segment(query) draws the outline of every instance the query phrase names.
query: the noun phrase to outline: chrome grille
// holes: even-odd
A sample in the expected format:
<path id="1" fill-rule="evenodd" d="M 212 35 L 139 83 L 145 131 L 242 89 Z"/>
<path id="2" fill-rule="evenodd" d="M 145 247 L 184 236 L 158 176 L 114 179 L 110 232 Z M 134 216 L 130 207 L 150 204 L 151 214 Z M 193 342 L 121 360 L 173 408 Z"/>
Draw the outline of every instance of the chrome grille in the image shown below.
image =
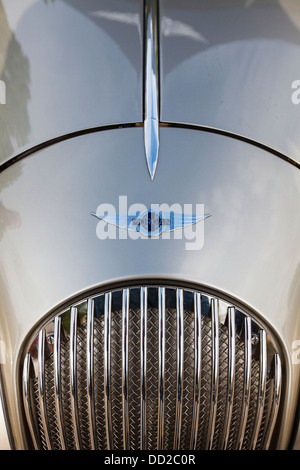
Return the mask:
<path id="1" fill-rule="evenodd" d="M 248 315 L 224 301 L 201 292 L 163 286 L 141 286 L 106 292 L 86 299 L 51 318 L 34 337 L 25 356 L 23 372 L 23 393 L 25 413 L 33 445 L 38 449 L 180 449 L 269 449 L 278 413 L 281 389 L 281 361 L 268 332 Z"/>

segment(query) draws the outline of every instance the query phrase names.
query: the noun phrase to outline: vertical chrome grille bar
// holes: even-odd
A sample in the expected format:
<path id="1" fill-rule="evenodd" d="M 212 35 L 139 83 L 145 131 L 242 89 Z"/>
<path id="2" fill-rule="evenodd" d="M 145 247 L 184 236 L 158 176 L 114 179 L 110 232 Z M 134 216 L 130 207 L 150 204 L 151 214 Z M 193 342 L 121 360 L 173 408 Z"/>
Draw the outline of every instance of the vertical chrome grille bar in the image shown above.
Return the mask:
<path id="1" fill-rule="evenodd" d="M 247 316 L 244 321 L 245 342 L 244 359 L 244 377 L 243 394 L 243 398 L 241 410 L 241 415 L 240 424 L 237 442 L 237 449 L 242 449 L 247 421 L 250 401 L 251 374 L 251 370 L 252 368 L 251 364 L 252 354 L 252 332 L 251 319 Z"/>
<path id="2" fill-rule="evenodd" d="M 140 353 L 141 367 L 141 388 L 140 392 L 141 410 L 141 415 L 140 444 L 141 450 L 147 450 L 147 287 L 141 287 L 140 298 L 141 325 L 141 349 Z"/>
<path id="3" fill-rule="evenodd" d="M 159 387 L 158 394 L 158 422 L 157 445 L 157 450 L 163 450 L 164 446 L 164 418 L 165 396 L 165 287 L 160 287 L 158 291 L 159 320 L 159 372 L 158 383 Z"/>
<path id="4" fill-rule="evenodd" d="M 104 317 L 105 315 L 104 323 L 105 321 L 104 330 L 104 384 L 105 406 L 106 433 L 107 447 L 108 451 L 113 449 L 113 431 L 112 426 L 111 403 L 111 320 L 112 298 L 112 293 L 110 292 L 105 294 L 105 306 Z"/>
<path id="5" fill-rule="evenodd" d="M 61 353 L 60 355 L 61 347 L 61 317 L 56 315 L 54 322 L 54 348 L 53 352 L 54 366 L 54 382 L 55 398 L 55 402 L 56 414 L 61 445 L 62 449 L 65 450 L 67 448 L 65 435 L 64 428 L 63 409 L 62 405 L 61 384 Z"/>
<path id="6" fill-rule="evenodd" d="M 200 404 L 201 378 L 201 293 L 194 293 L 194 356 L 194 396 L 193 411 L 191 432 L 190 449 L 195 451 L 197 443 Z"/>
<path id="7" fill-rule="evenodd" d="M 38 366 L 39 388 L 39 398 L 41 417 L 43 428 L 48 450 L 52 450 L 51 442 L 48 430 L 49 429 L 48 424 L 48 420 L 46 402 L 45 376 L 45 348 L 46 338 L 45 331 L 46 330 L 42 329 L 39 334 L 38 347 Z"/>
<path id="8" fill-rule="evenodd" d="M 94 381 L 94 299 L 88 299 L 87 314 L 87 394 L 89 426 L 90 430 L 91 446 L 93 450 L 97 450 L 97 439 L 95 417 L 95 404 Z"/>
<path id="9" fill-rule="evenodd" d="M 122 399 L 123 421 L 123 445 L 125 451 L 130 449 L 129 417 L 128 390 L 128 380 L 129 360 L 128 356 L 129 336 L 129 307 L 130 293 L 129 289 L 124 289 L 122 293 L 122 357 Z"/>
<path id="10" fill-rule="evenodd" d="M 224 429 L 222 439 L 222 443 L 221 447 L 225 450 L 227 447 L 228 440 L 231 421 L 232 415 L 234 394 L 235 376 L 235 307 L 229 307 L 228 310 L 228 378 L 227 393 L 226 408 L 224 424 Z"/>
<path id="11" fill-rule="evenodd" d="M 184 358 L 183 354 L 184 350 L 184 342 L 183 333 L 184 329 L 183 320 L 183 289 L 176 289 L 177 321 L 177 384 L 176 407 L 175 421 L 174 440 L 174 450 L 179 450 L 180 446 L 181 430 L 182 422 L 183 390 L 183 362 Z"/>
<path id="12" fill-rule="evenodd" d="M 260 330 L 260 356 L 259 360 L 260 366 L 259 382 L 258 397 L 257 407 L 255 420 L 253 430 L 251 445 L 251 449 L 255 449 L 262 421 L 265 400 L 266 390 L 267 368 L 267 343 L 266 334 L 265 330 Z"/>
<path id="13" fill-rule="evenodd" d="M 212 378 L 211 389 L 210 408 L 209 423 L 207 439 L 207 449 L 212 449 L 215 426 L 217 405 L 218 395 L 219 373 L 219 322 L 218 303 L 218 299 L 212 299 L 211 304 L 212 335 Z"/>
<path id="14" fill-rule="evenodd" d="M 76 307 L 71 307 L 70 328 L 70 382 L 71 404 L 72 422 L 73 420 L 74 435 L 76 447 L 77 449 L 81 449 L 80 423 L 79 422 L 78 400 L 77 383 L 77 320 L 78 312 Z"/>
<path id="15" fill-rule="evenodd" d="M 273 392 L 272 407 L 270 413 L 270 418 L 265 436 L 263 448 L 267 450 L 269 449 L 270 443 L 274 428 L 278 413 L 280 400 L 282 381 L 282 370 L 280 358 L 278 354 L 275 354 L 273 359 L 274 375 L 274 387 Z"/>
<path id="16" fill-rule="evenodd" d="M 25 357 L 23 371 L 23 396 L 25 408 L 25 412 L 31 436 L 35 449 L 38 450 L 40 449 L 40 446 L 38 434 L 36 428 L 35 418 L 33 414 L 32 405 L 30 385 L 30 381 L 31 379 L 33 366 L 31 356 L 28 352 Z"/>

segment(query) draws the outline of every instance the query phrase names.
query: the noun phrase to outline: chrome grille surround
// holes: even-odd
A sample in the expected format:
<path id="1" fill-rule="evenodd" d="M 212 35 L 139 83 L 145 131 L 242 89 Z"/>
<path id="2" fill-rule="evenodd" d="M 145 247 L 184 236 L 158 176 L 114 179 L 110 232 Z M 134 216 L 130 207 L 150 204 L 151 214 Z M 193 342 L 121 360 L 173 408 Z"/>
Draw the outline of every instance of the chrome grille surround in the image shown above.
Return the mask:
<path id="1" fill-rule="evenodd" d="M 282 376 L 281 358 L 268 331 L 250 316 L 226 301 L 199 291 L 175 287 L 144 285 L 99 293 L 70 306 L 53 317 L 35 334 L 25 355 L 22 380 L 23 401 L 26 419 L 33 445 L 36 449 L 144 449 L 150 450 L 251 449 L 269 449 L 279 410 Z"/>

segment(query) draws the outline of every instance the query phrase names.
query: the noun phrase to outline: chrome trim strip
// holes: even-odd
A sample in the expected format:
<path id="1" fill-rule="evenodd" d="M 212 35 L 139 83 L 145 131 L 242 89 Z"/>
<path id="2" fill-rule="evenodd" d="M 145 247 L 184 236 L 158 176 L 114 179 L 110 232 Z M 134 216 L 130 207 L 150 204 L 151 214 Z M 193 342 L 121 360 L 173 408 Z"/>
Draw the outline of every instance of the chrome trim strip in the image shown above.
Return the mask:
<path id="1" fill-rule="evenodd" d="M 8 158 L 0 164 L 0 173 L 8 168 L 14 164 L 29 156 L 55 144 L 78 137 L 95 133 L 110 130 L 115 130 L 126 129 L 130 128 L 143 127 L 143 122 L 130 122 L 128 123 L 117 123 L 100 126 L 93 127 L 80 130 L 61 135 L 40 143 Z"/>
<path id="2" fill-rule="evenodd" d="M 77 312 L 78 314 L 76 306 L 71 308 L 70 327 L 70 382 L 71 404 L 72 419 L 74 430 L 74 435 L 76 447 L 77 449 L 81 449 L 81 445 L 80 428 L 78 410 L 77 382 Z"/>
<path id="3" fill-rule="evenodd" d="M 282 153 L 277 149 L 264 144 L 263 142 L 254 140 L 250 138 L 245 135 L 235 133 L 225 129 L 207 126 L 199 124 L 186 123 L 182 122 L 162 121 L 160 119 L 160 127 L 166 127 L 200 131 L 202 131 L 214 134 L 221 135 L 241 141 L 249 144 L 266 151 L 294 166 L 300 170 L 300 163 L 295 160 L 287 155 Z"/>
<path id="4" fill-rule="evenodd" d="M 54 348 L 53 352 L 54 370 L 54 383 L 55 403 L 57 422 L 61 445 L 63 450 L 67 449 L 64 427 L 63 409 L 62 405 L 61 384 L 61 330 L 62 332 L 61 317 L 57 315 L 54 320 Z"/>
<path id="5" fill-rule="evenodd" d="M 194 396 L 193 411 L 191 432 L 190 449 L 192 450 L 196 450 L 198 431 L 198 426 L 200 406 L 201 380 L 201 293 L 194 293 L 194 352 L 195 357 L 194 380 Z"/>
<path id="6" fill-rule="evenodd" d="M 151 179 L 153 181 L 157 165 L 159 149 L 159 66 L 158 9 L 158 0 L 145 0 L 144 5 L 145 14 L 144 25 L 144 112 L 144 140 L 146 159 Z"/>
<path id="7" fill-rule="evenodd" d="M 106 427 L 107 449 L 112 451 L 113 447 L 113 434 L 112 425 L 111 402 L 111 319 L 112 297 L 112 293 L 110 292 L 105 294 L 104 327 L 104 386 L 105 408 L 105 421 Z"/>
<path id="8" fill-rule="evenodd" d="M 232 415 L 234 395 L 235 377 L 235 307 L 229 307 L 227 317 L 228 315 L 228 382 L 227 391 L 226 410 L 224 422 L 224 427 L 221 447 L 225 450 L 227 446 Z"/>
<path id="9" fill-rule="evenodd" d="M 184 312 L 183 299 L 183 289 L 176 289 L 177 323 L 177 384 L 176 407 L 175 419 L 174 442 L 174 450 L 179 450 L 180 448 L 181 429 L 182 423 L 183 392 L 183 380 L 184 340 L 184 323 L 183 316 Z"/>
<path id="10" fill-rule="evenodd" d="M 211 388 L 210 409 L 210 413 L 206 447 L 208 449 L 212 449 L 215 426 L 217 406 L 218 395 L 219 375 L 219 318 L 218 299 L 212 299 L 211 304 L 211 310 L 212 332 L 212 379 Z"/>
<path id="11" fill-rule="evenodd" d="M 95 411 L 95 405 L 94 382 L 94 299 L 88 299 L 87 314 L 87 391 L 88 413 L 89 423 L 91 442 L 91 446 L 93 450 L 97 450 L 97 436 L 96 432 Z"/>
<path id="12" fill-rule="evenodd" d="M 159 327 L 159 370 L 158 387 L 159 385 L 158 394 L 158 415 L 157 438 L 157 450 L 164 450 L 164 423 L 165 401 L 165 287 L 159 287 L 158 293 Z"/>
<path id="13" fill-rule="evenodd" d="M 25 408 L 25 412 L 30 433 L 34 446 L 35 450 L 39 450 L 41 447 L 39 443 L 39 436 L 37 430 L 36 432 L 35 420 L 32 409 L 31 399 L 30 380 L 33 374 L 33 368 L 32 359 L 30 353 L 27 353 L 25 357 L 23 371 L 23 396 Z"/>
<path id="14" fill-rule="evenodd" d="M 256 414 L 255 420 L 253 428 L 253 433 L 251 443 L 251 449 L 255 449 L 257 442 L 262 421 L 266 392 L 267 368 L 267 341 L 266 334 L 265 330 L 260 330 L 260 355 L 259 360 L 260 366 L 259 381 L 258 398 Z"/>
<path id="15" fill-rule="evenodd" d="M 263 448 L 267 450 L 269 449 L 271 439 L 275 425 L 278 413 L 280 401 L 282 382 L 282 372 L 281 361 L 279 356 L 276 352 L 273 359 L 274 375 L 274 387 L 273 394 L 272 407 L 270 413 L 270 417 L 267 430 L 265 436 Z"/>
<path id="16" fill-rule="evenodd" d="M 140 296 L 140 304 L 141 324 L 141 328 L 140 332 L 141 336 L 141 347 L 140 351 L 141 361 L 141 376 L 140 378 L 141 382 L 140 395 L 141 417 L 140 440 L 140 444 L 141 450 L 147 450 L 147 293 L 147 287 L 141 287 Z"/>
<path id="17" fill-rule="evenodd" d="M 128 379 L 129 361 L 128 357 L 129 351 L 129 312 L 130 290 L 127 288 L 122 291 L 122 355 L 122 399 L 123 421 L 123 442 L 124 450 L 129 450 L 130 448 L 129 416 L 128 391 Z"/>
<path id="18" fill-rule="evenodd" d="M 141 127 L 145 124 L 141 122 L 131 122 L 127 123 L 117 123 L 84 129 L 59 136 L 40 143 L 19 153 L 14 155 L 3 161 L 0 165 L 0 173 L 21 160 L 45 148 L 75 137 L 108 130 L 123 129 Z M 174 122 L 160 121 L 160 127 L 169 127 L 204 131 L 233 138 L 257 147 L 266 151 L 300 169 L 300 163 L 276 149 L 268 146 L 259 141 L 256 141 L 244 135 L 237 134 L 221 128 L 216 128 L 202 125 Z"/>
<path id="19" fill-rule="evenodd" d="M 45 378 L 45 369 L 44 365 L 45 359 L 46 334 L 46 333 L 43 327 L 39 334 L 38 343 L 38 368 L 39 390 L 39 400 L 41 416 L 42 424 L 44 431 L 46 441 L 48 450 L 52 450 L 51 440 L 48 431 L 48 421 L 46 401 Z"/>
<path id="20" fill-rule="evenodd" d="M 239 432 L 237 442 L 237 449 L 242 449 L 246 426 L 248 415 L 250 400 L 251 375 L 252 363 L 252 331 L 251 320 L 249 317 L 245 317 L 244 324 L 245 341 L 244 360 L 244 378 L 243 399 L 241 412 L 240 416 L 241 416 Z"/>

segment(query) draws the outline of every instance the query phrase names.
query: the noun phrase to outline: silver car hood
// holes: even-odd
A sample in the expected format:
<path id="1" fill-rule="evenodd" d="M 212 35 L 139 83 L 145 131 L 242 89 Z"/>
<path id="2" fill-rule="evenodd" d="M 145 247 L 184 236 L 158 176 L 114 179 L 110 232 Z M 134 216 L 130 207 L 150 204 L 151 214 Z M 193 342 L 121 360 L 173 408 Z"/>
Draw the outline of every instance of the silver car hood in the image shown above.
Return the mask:
<path id="1" fill-rule="evenodd" d="M 66 134 L 100 126 L 142 121 L 143 65 L 143 2 L 101 1 L 58 0 L 54 2 L 3 0 L 1 7 L 1 46 L 0 79 L 7 83 L 7 99 L 11 106 L 1 108 L 0 121 L 1 144 L 0 159 L 1 163 L 40 144 Z M 225 3 L 220 1 L 202 2 L 200 9 L 197 0 L 185 2 L 163 0 L 160 9 L 160 35 L 161 121 L 191 124 L 225 131 L 264 145 L 294 162 L 300 164 L 298 106 L 293 103 L 294 83 L 298 77 L 298 69 L 300 14 L 298 1 L 258 2 L 232 0 Z"/>
<path id="2" fill-rule="evenodd" d="M 299 78 L 299 67 L 296 59 L 300 50 L 300 4 L 296 1 L 245 1 L 232 0 L 224 2 L 220 0 L 201 2 L 201 8 L 197 0 L 186 2 L 167 0 L 162 2 L 161 15 L 161 40 L 162 120 L 169 122 L 180 122 L 223 130 L 267 146 L 300 164 L 299 107 L 294 99 L 296 91 L 294 82 Z"/>
<path id="3" fill-rule="evenodd" d="M 3 351 L 1 358 L 5 388 L 17 390 L 6 397 L 9 417 L 12 422 L 19 420 L 18 393 L 15 383 L 19 370 L 22 348 L 30 333 L 56 309 L 73 298 L 97 288 L 156 280 L 194 285 L 218 292 L 250 310 L 271 328 L 279 342 L 284 359 L 286 383 L 289 390 L 284 406 L 279 446 L 286 449 L 290 438 L 291 425 L 298 399 L 299 365 L 293 360 L 300 333 L 299 305 L 300 301 L 300 220 L 298 216 L 300 195 L 298 108 L 291 101 L 291 83 L 297 76 L 297 59 L 300 49 L 300 37 L 295 12 L 299 12 L 298 2 L 251 2 L 223 1 L 197 2 L 161 1 L 160 88 L 159 147 L 155 177 L 150 179 L 145 153 L 143 119 L 143 4 L 138 1 L 93 1 L 62 1 L 1 0 L 0 17 L 5 19 L 5 59 L 0 63 L 1 79 L 7 83 L 6 105 L 0 105 L 1 170 L 0 177 L 0 311 Z M 189 233 L 189 239 L 180 231 L 164 237 L 134 239 L 126 229 L 112 228 L 115 237 L 99 237 L 99 220 L 92 215 L 103 204 L 113 206 L 120 215 L 129 208 L 164 204 L 195 208 L 200 203 L 211 216 Z M 14 436 L 16 448 L 25 445 L 19 430 Z M 270 24 L 257 23 L 261 15 L 270 19 Z M 279 66 L 278 57 L 284 57 L 285 66 Z"/>
<path id="4" fill-rule="evenodd" d="M 0 4 L 1 24 L 1 44 L 0 79 L 6 83 L 6 106 L 1 106 L 0 123 L 0 136 L 1 140 L 0 163 L 43 143 L 60 136 L 85 129 L 106 125 L 142 121 L 142 44 L 143 12 L 142 3 L 138 1 L 129 2 L 111 1 L 57 1 L 53 2 L 35 1 L 4 1 Z"/>

